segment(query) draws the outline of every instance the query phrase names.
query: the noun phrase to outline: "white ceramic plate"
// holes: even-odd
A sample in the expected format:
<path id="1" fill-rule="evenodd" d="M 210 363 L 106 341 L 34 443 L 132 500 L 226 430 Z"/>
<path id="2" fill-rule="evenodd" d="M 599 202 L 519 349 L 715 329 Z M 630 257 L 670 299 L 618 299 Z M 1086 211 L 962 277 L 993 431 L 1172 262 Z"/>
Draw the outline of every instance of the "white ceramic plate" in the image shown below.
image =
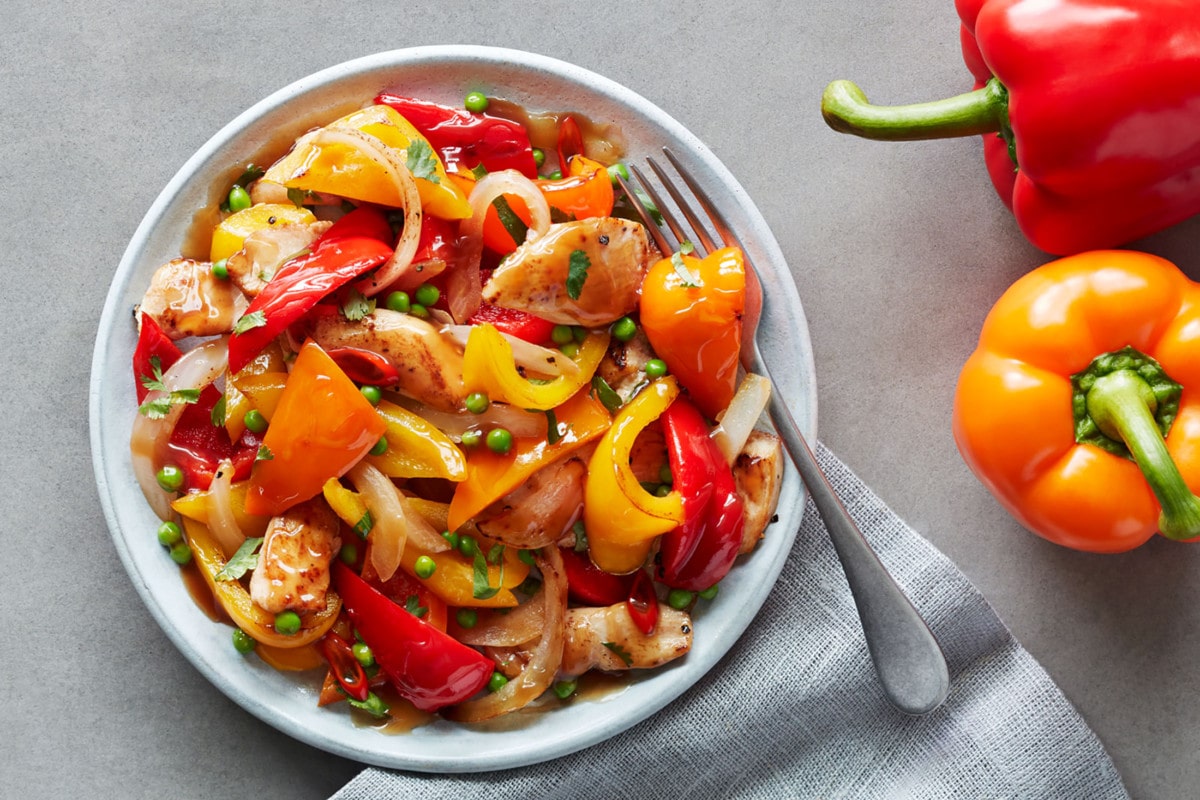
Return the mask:
<path id="1" fill-rule="evenodd" d="M 733 646 L 761 606 L 783 566 L 800 521 L 804 497 L 801 482 L 789 463 L 777 520 L 756 552 L 733 569 L 715 602 L 699 605 L 692 652 L 669 667 L 641 675 L 624 689 L 601 699 L 575 702 L 541 713 L 520 714 L 500 725 L 472 728 L 439 721 L 403 735 L 387 735 L 355 724 L 345 710 L 317 708 L 318 677 L 277 672 L 256 658 L 237 655 L 230 642 L 230 627 L 210 621 L 197 607 L 154 534 L 158 524 L 133 478 L 128 443 L 136 406 L 129 363 L 137 338 L 130 313 L 157 266 L 178 255 L 184 235 L 197 211 L 212 205 L 214 192 L 261 150 L 366 103 L 384 88 L 457 106 L 470 89 L 509 99 L 533 110 L 578 111 L 597 121 L 616 122 L 627 139 L 628 160 L 637 162 L 666 144 L 693 170 L 719 202 L 761 273 L 767 305 L 758 335 L 796 419 L 810 440 L 815 441 L 816 395 L 810 341 L 800 301 L 776 241 L 745 191 L 704 145 L 667 114 L 632 91 L 581 68 L 542 56 L 496 48 L 444 46 L 398 50 L 351 61 L 306 77 L 264 99 L 221 129 L 186 163 L 162 191 L 136 231 L 115 274 L 101 319 L 93 360 L 89 404 L 94 467 L 100 496 L 114 541 L 133 584 L 162 628 L 194 666 L 241 707 L 296 739 L 352 759 L 381 766 L 431 772 L 464 772 L 514 767 L 558 757 L 602 741 L 649 717 L 698 681 Z"/>

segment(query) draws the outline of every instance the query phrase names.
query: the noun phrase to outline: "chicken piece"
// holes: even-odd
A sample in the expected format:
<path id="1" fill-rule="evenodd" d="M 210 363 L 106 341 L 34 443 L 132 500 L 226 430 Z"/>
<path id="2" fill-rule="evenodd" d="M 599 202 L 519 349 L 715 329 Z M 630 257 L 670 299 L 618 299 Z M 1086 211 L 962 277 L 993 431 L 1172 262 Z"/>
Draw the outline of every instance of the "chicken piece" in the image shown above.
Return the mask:
<path id="1" fill-rule="evenodd" d="M 739 554 L 750 553 L 765 533 L 767 525 L 774 520 L 783 477 L 783 453 L 780 439 L 772 433 L 756 430 L 751 434 L 732 466 L 737 491 L 744 504 L 744 529 Z"/>
<path id="2" fill-rule="evenodd" d="M 180 258 L 162 265 L 156 270 L 140 305 L 141 312 L 151 316 L 167 336 L 173 340 L 194 336 L 220 335 L 231 331 L 235 322 L 249 305 L 236 286 L 213 275 L 210 263 Z"/>
<path id="3" fill-rule="evenodd" d="M 255 297 L 273 276 L 280 266 L 297 254 L 310 247 L 317 238 L 332 226 L 332 222 L 319 221 L 311 224 L 291 224 L 267 227 L 251 233 L 243 242 L 243 249 L 228 258 L 226 265 L 230 280 L 235 284 L 249 297 Z"/>
<path id="4" fill-rule="evenodd" d="M 575 677 L 591 669 L 614 671 L 655 668 L 684 655 L 690 650 L 692 642 L 692 627 L 690 614 L 660 603 L 657 626 L 651 635 L 644 634 L 637 628 L 624 602 L 606 607 L 584 607 L 568 609 L 565 623 L 566 629 L 563 658 L 559 674 L 564 679 Z"/>
<path id="5" fill-rule="evenodd" d="M 267 612 L 277 614 L 286 610 L 304 613 L 318 611 L 326 607 L 326 595 L 329 585 L 331 560 L 340 546 L 338 519 L 322 499 L 314 499 L 293 507 L 282 515 L 272 518 L 265 533 L 258 557 L 258 563 L 250 579 L 249 589 L 252 601 Z"/>
<path id="6" fill-rule="evenodd" d="M 598 366 L 597 374 L 627 402 L 642 386 L 648 385 L 649 381 L 645 374 L 646 363 L 656 357 L 644 332 L 639 328 L 637 334 L 627 342 L 621 342 L 615 338 L 611 339 L 608 350 Z"/>
<path id="7" fill-rule="evenodd" d="M 584 481 L 587 471 L 586 462 L 575 453 L 539 469 L 521 486 L 488 507 L 477 518 L 477 526 L 483 535 L 501 542 L 511 547 L 535 549 L 556 542 L 581 517 L 584 498 Z"/>
<path id="8" fill-rule="evenodd" d="M 339 314 L 320 317 L 314 323 L 311 333 L 314 340 L 324 348 L 353 347 L 371 351 L 387 358 L 399 370 L 400 378 L 396 388 L 404 394 L 437 409 L 451 411 L 460 410 L 466 395 L 463 385 L 462 349 L 441 335 L 433 324 L 407 314 L 378 308 L 360 321 L 349 321 Z"/>
<path id="9" fill-rule="evenodd" d="M 635 310 L 638 306 L 641 284 L 650 264 L 650 251 L 646 230 L 638 223 L 614 217 L 599 217 L 551 225 L 546 234 L 520 246 L 494 271 L 483 290 L 484 300 L 502 306 L 523 310 L 559 324 L 594 327 L 608 324 Z M 575 299 L 568 295 L 577 285 L 571 269 L 573 257 L 578 250 L 586 256 L 586 275 Z"/>

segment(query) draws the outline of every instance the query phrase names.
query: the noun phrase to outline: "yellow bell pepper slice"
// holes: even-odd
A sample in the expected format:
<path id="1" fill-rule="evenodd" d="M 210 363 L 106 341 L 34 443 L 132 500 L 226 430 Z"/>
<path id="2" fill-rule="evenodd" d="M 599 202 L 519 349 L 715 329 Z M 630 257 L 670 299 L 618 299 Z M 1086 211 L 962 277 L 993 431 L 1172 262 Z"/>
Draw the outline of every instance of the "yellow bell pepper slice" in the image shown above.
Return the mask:
<path id="1" fill-rule="evenodd" d="M 393 207 L 401 207 L 403 202 L 385 168 L 351 146 L 336 143 L 313 145 L 307 136 L 299 140 L 290 152 L 267 170 L 262 179 L 294 188 Z M 376 105 L 351 113 L 324 127 L 331 130 L 357 130 L 374 137 L 387 146 L 402 151 L 401 162 L 407 158 L 407 150 L 413 142 L 429 143 L 416 128 L 389 106 Z M 465 195 L 457 184 L 447 179 L 446 171 L 435 149 L 429 146 L 434 171 L 430 177 L 414 176 L 423 209 L 434 216 L 449 220 L 466 219 L 472 214 Z"/>
<path id="2" fill-rule="evenodd" d="M 442 478 L 457 482 L 466 478 L 466 459 L 459 447 L 443 432 L 420 416 L 388 401 L 381 401 L 376 407 L 376 411 L 388 426 L 384 435 L 389 445 L 383 455 L 367 457 L 367 461 L 389 477 L 400 478 Z"/>
<path id="3" fill-rule="evenodd" d="M 238 627 L 261 644 L 286 649 L 302 647 L 320 639 L 336 623 L 341 607 L 341 600 L 331 588 L 326 594 L 326 608 L 314 613 L 301 615 L 301 629 L 291 636 L 277 633 L 274 628 L 274 615 L 255 605 L 245 587 L 238 581 L 217 580 L 216 576 L 225 565 L 226 560 L 220 546 L 212 536 L 206 526 L 188 517 L 183 517 L 186 538 L 202 577 L 220 606 Z"/>
<path id="4" fill-rule="evenodd" d="M 248 485 L 246 480 L 231 484 L 230 495 L 232 512 L 238 526 L 250 538 L 262 536 L 270 520 L 269 516 L 253 515 L 245 512 L 245 501 Z M 171 508 L 181 515 L 207 527 L 211 490 L 188 492 L 171 502 Z"/>
<path id="5" fill-rule="evenodd" d="M 652 495 L 642 487 L 630 467 L 632 447 L 639 433 L 664 412 L 679 393 L 679 388 L 673 377 L 669 376 L 654 382 L 620 410 L 590 459 L 585 488 L 584 520 L 592 560 L 600 569 L 617 574 L 628 573 L 640 567 L 646 558 L 655 538 L 672 530 L 683 522 L 684 515 L 681 495 L 673 491 L 663 497 Z"/>
<path id="6" fill-rule="evenodd" d="M 238 441 L 245 428 L 244 417 L 248 411 L 257 410 L 269 421 L 277 405 L 288 375 L 286 363 L 279 345 L 273 342 L 248 364 L 235 374 L 226 376 L 225 405 L 225 427 L 232 441 Z"/>
<path id="7" fill-rule="evenodd" d="M 316 643 L 293 648 L 279 648 L 259 643 L 254 652 L 266 663 L 277 670 L 298 672 L 311 670 L 321 667 L 327 667 L 328 663 L 325 659 Z"/>
<path id="8" fill-rule="evenodd" d="M 213 231 L 210 247 L 210 260 L 214 262 L 230 257 L 242 249 L 245 238 L 256 231 L 270 227 L 291 224 L 310 224 L 316 221 L 315 216 L 308 209 L 289 204 L 274 204 L 262 203 L 232 214 L 220 222 Z"/>
<path id="9" fill-rule="evenodd" d="M 464 388 L 468 392 L 484 392 L 491 400 L 503 402 L 525 409 L 549 410 L 562 404 L 591 382 L 594 372 L 607 351 L 609 339 L 607 331 L 590 333 L 580 345 L 575 361 L 579 371 L 573 375 L 563 374 L 547 382 L 535 383 L 524 377 L 516 366 L 511 345 L 494 326 L 484 323 L 472 327 L 464 352 L 463 361 Z"/>
<path id="10" fill-rule="evenodd" d="M 611 416 L 600 401 L 584 389 L 555 410 L 556 420 L 565 432 L 558 441 L 552 444 L 546 439 L 520 438 L 514 440 L 513 446 L 507 454 L 498 454 L 485 447 L 475 447 L 467 454 L 466 478 L 457 485 L 449 507 L 446 529 L 456 530 L 492 503 L 520 486 L 538 469 L 561 458 L 603 435 L 612 423 Z"/>

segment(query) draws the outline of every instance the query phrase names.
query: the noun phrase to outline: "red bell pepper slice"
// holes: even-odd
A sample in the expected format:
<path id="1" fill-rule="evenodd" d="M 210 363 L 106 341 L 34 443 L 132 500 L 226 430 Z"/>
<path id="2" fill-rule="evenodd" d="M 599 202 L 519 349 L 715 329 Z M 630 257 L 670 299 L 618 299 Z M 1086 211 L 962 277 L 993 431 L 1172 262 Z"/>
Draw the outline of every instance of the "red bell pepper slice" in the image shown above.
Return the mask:
<path id="1" fill-rule="evenodd" d="M 471 324 L 489 323 L 501 332 L 535 344 L 543 344 L 549 341 L 554 327 L 554 323 L 521 310 L 507 308 L 483 303 L 467 321 Z"/>
<path id="2" fill-rule="evenodd" d="M 570 174 L 569 164 L 571 156 L 584 154 L 584 148 L 582 134 L 578 124 L 572 116 L 567 116 L 560 120 L 557 139 L 557 153 L 563 177 Z"/>
<path id="3" fill-rule="evenodd" d="M 361 702 L 367 701 L 370 691 L 369 682 L 363 667 L 353 653 L 352 645 L 336 633 L 329 631 L 321 640 L 321 651 L 330 667 L 330 673 L 349 697 Z"/>
<path id="4" fill-rule="evenodd" d="M 643 634 L 648 635 L 653 633 L 659 617 L 659 607 L 653 581 L 649 573 L 644 570 L 639 570 L 632 581 L 626 601 L 626 606 L 631 618 L 635 625 Z"/>
<path id="5" fill-rule="evenodd" d="M 154 359 L 158 358 L 158 369 L 164 372 L 181 357 L 182 352 L 162 330 L 154 318 L 146 314 L 140 314 L 139 338 L 133 356 L 132 363 L 137 395 L 137 403 L 142 404 L 150 390 L 143 384 L 143 378 L 154 378 Z"/>
<path id="6" fill-rule="evenodd" d="M 372 651 L 376 661 L 398 692 L 421 711 L 432 712 L 468 699 L 486 686 L 494 670 L 493 662 L 478 652 L 431 626 L 388 599 L 339 561 L 334 561 L 332 569 L 333 583 L 356 630 Z"/>
<path id="7" fill-rule="evenodd" d="M 422 225 L 417 247 L 413 260 L 413 265 L 421 265 L 433 261 L 440 261 L 449 267 L 455 263 L 458 251 L 457 226 L 449 221 L 429 214 L 422 217 Z"/>
<path id="8" fill-rule="evenodd" d="M 398 112 L 422 134 L 439 153 L 448 170 L 456 163 L 469 170 L 481 164 L 489 173 L 513 168 L 529 178 L 537 177 L 537 169 L 527 131 L 518 123 L 510 120 L 387 93 L 376 96 L 375 103 L 389 105 Z"/>
<path id="9" fill-rule="evenodd" d="M 571 548 L 559 548 L 568 584 L 568 592 L 571 599 L 579 603 L 594 606 L 609 606 L 626 600 L 630 597 L 632 578 L 626 575 L 613 575 L 602 570 L 593 563 L 587 555 L 579 553 Z"/>
<path id="10" fill-rule="evenodd" d="M 394 252 L 392 231 L 383 213 L 364 205 L 342 217 L 312 245 L 309 251 L 286 262 L 251 303 L 241 320 L 251 319 L 259 323 L 231 335 L 229 346 L 229 368 L 232 373 L 238 372 L 280 334 L 310 310 L 322 299 L 343 285 L 387 260 Z"/>
<path id="11" fill-rule="evenodd" d="M 733 476 L 718 447 L 711 439 L 708 426 L 695 405 L 680 396 L 661 416 L 674 488 L 683 497 L 684 521 L 679 527 L 663 536 L 660 549 L 662 581 L 672 587 L 699 591 L 714 585 L 727 574 L 738 554 L 744 525 L 742 504 Z"/>

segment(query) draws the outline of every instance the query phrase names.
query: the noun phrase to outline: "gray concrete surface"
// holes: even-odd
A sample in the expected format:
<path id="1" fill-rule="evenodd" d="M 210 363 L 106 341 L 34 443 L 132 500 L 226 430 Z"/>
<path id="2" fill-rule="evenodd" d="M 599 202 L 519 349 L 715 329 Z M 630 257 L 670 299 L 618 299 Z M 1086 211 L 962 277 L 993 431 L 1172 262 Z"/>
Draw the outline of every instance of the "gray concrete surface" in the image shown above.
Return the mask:
<path id="1" fill-rule="evenodd" d="M 371 52 L 429 43 L 479 43 L 527 49 L 578 63 L 633 88 L 672 114 L 711 146 L 756 200 L 791 263 L 812 329 L 819 385 L 819 436 L 897 511 L 960 566 L 1098 732 L 1137 798 L 1192 798 L 1200 773 L 1193 742 L 1200 731 L 1200 707 L 1189 677 L 1200 659 L 1198 549 L 1157 540 L 1130 554 L 1104 557 L 1071 552 L 1043 542 L 1017 526 L 967 471 L 950 436 L 950 405 L 956 377 L 990 305 L 1013 279 L 1048 258 L 1025 243 L 987 181 L 976 141 L 896 145 L 860 142 L 829 132 L 817 112 L 820 90 L 830 78 L 854 77 L 879 101 L 900 103 L 969 89 L 952 3 L 929 0 L 668 3 L 652 0 L 598 4 L 479 2 L 408 4 L 277 2 L 1 2 L 5 33 L 0 68 L 0 179 L 6 223 L 0 229 L 0 343 L 7 382 L 0 416 L 4 573 L 0 588 L 4 643 L 0 650 L 0 796 L 16 798 L 91 797 L 328 797 L 360 768 L 291 740 L 231 704 L 180 656 L 151 619 L 118 562 L 96 499 L 89 452 L 86 392 L 93 335 L 109 280 L 127 241 L 155 195 L 188 156 L 225 122 L 260 98 L 313 70 Z M 1200 277 L 1199 219 L 1140 244 Z"/>

